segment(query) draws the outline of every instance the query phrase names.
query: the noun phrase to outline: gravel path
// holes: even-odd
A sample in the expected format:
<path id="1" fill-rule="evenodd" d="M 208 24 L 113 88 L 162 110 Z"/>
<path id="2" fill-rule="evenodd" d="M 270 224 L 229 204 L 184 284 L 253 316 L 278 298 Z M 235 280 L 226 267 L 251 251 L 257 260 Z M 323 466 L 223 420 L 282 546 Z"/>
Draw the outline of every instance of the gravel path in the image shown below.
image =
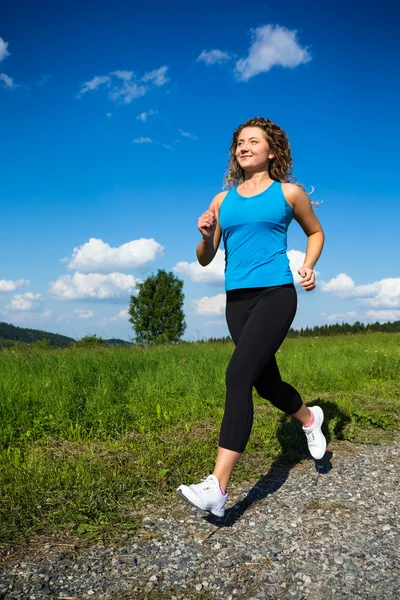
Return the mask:
<path id="1" fill-rule="evenodd" d="M 81 553 L 55 551 L 51 544 L 43 546 L 41 555 L 27 562 L 9 562 L 0 569 L 0 599 L 89 598 L 96 599 L 157 599 L 178 600 L 198 598 L 248 599 L 321 600 L 339 599 L 388 600 L 400 598 L 399 480 L 400 436 L 396 435 L 395 442 L 379 446 L 342 443 L 335 445 L 325 461 L 304 460 L 297 464 L 284 466 L 279 460 L 262 479 L 236 490 L 230 487 L 225 519 L 218 519 L 185 503 L 172 493 L 166 500 L 166 505 L 153 512 L 149 506 L 143 516 L 144 528 L 134 537 L 124 536 L 120 546 L 104 547 L 99 544 Z"/>

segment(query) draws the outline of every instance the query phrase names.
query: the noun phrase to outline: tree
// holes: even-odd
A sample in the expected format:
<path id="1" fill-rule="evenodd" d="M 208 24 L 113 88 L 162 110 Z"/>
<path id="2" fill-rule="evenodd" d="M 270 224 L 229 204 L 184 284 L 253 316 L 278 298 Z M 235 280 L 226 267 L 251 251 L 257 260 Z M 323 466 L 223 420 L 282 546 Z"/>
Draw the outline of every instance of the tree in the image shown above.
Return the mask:
<path id="1" fill-rule="evenodd" d="M 172 272 L 168 272 L 159 269 L 156 275 L 149 276 L 143 283 L 138 284 L 139 292 L 137 296 L 131 296 L 128 313 L 132 316 L 129 320 L 132 324 L 136 333 L 135 341 L 138 343 L 157 344 L 177 342 L 183 334 L 186 328 L 186 324 L 182 308 L 184 297 L 182 290 L 183 282 L 174 276 Z"/>
<path id="2" fill-rule="evenodd" d="M 74 344 L 75 346 L 90 347 L 96 347 L 103 346 L 107 343 L 100 337 L 97 337 L 96 333 L 92 335 L 88 334 L 82 338 Z"/>

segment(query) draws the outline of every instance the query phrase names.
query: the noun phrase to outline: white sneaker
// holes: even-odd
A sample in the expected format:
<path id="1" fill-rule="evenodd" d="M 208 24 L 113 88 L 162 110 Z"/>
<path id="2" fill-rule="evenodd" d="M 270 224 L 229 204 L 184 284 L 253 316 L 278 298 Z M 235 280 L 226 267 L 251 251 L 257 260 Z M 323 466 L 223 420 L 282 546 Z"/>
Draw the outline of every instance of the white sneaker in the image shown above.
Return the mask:
<path id="1" fill-rule="evenodd" d="M 225 513 L 225 504 L 228 497 L 228 493 L 222 494 L 220 488 L 218 478 L 212 474 L 202 480 L 201 483 L 188 486 L 181 484 L 176 491 L 177 495 L 198 508 L 202 510 L 206 510 L 219 517 L 223 517 Z"/>
<path id="2" fill-rule="evenodd" d="M 312 426 L 307 428 L 303 426 L 302 428 L 307 438 L 308 447 L 311 454 L 313 458 L 317 460 L 322 458 L 324 456 L 326 449 L 326 441 L 325 437 L 322 432 L 321 427 L 324 420 L 324 414 L 322 410 L 319 406 L 313 406 L 308 409 L 313 412 L 315 416 L 315 420 Z"/>

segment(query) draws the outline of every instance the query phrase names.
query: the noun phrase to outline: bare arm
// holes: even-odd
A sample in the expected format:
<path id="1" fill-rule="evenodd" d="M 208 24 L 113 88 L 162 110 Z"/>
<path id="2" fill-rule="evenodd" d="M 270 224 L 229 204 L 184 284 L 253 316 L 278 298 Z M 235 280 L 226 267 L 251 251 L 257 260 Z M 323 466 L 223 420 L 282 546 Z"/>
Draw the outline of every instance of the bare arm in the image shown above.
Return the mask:
<path id="1" fill-rule="evenodd" d="M 305 233 L 308 237 L 305 260 L 303 266 L 313 270 L 322 252 L 325 236 L 322 227 L 313 210 L 312 205 L 308 196 L 297 184 L 283 183 L 282 188 L 285 197 L 288 202 L 293 208 L 294 218 L 300 225 Z"/>
<path id="2" fill-rule="evenodd" d="M 299 186 L 289 183 L 283 183 L 282 188 L 285 198 L 292 207 L 295 220 L 298 222 L 308 237 L 306 250 L 306 254 L 303 265 L 297 270 L 302 279 L 298 282 L 306 292 L 312 291 L 316 286 L 314 268 L 321 254 L 324 243 L 325 236 L 320 223 L 315 215 L 310 201 L 308 196 Z"/>
<path id="3" fill-rule="evenodd" d="M 221 238 L 221 230 L 219 222 L 219 208 L 221 203 L 227 192 L 219 192 L 213 199 L 208 210 L 199 219 L 199 229 L 202 228 L 206 232 L 196 249 L 196 253 L 198 261 L 202 266 L 206 266 L 211 263 L 218 249 Z M 216 217 L 212 217 L 214 213 Z"/>

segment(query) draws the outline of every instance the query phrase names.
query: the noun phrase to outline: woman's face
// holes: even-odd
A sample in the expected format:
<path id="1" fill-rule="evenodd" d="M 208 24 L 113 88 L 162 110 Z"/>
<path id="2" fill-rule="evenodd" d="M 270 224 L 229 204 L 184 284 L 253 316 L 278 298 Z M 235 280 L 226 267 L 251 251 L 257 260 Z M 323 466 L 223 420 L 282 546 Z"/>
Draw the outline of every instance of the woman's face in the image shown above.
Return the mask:
<path id="1" fill-rule="evenodd" d="M 274 156 L 271 152 L 263 130 L 258 127 L 246 127 L 239 132 L 236 149 L 236 158 L 240 167 L 249 171 L 256 170 L 260 170 L 260 168 L 265 168 L 268 164 L 269 159 L 273 158 Z"/>

